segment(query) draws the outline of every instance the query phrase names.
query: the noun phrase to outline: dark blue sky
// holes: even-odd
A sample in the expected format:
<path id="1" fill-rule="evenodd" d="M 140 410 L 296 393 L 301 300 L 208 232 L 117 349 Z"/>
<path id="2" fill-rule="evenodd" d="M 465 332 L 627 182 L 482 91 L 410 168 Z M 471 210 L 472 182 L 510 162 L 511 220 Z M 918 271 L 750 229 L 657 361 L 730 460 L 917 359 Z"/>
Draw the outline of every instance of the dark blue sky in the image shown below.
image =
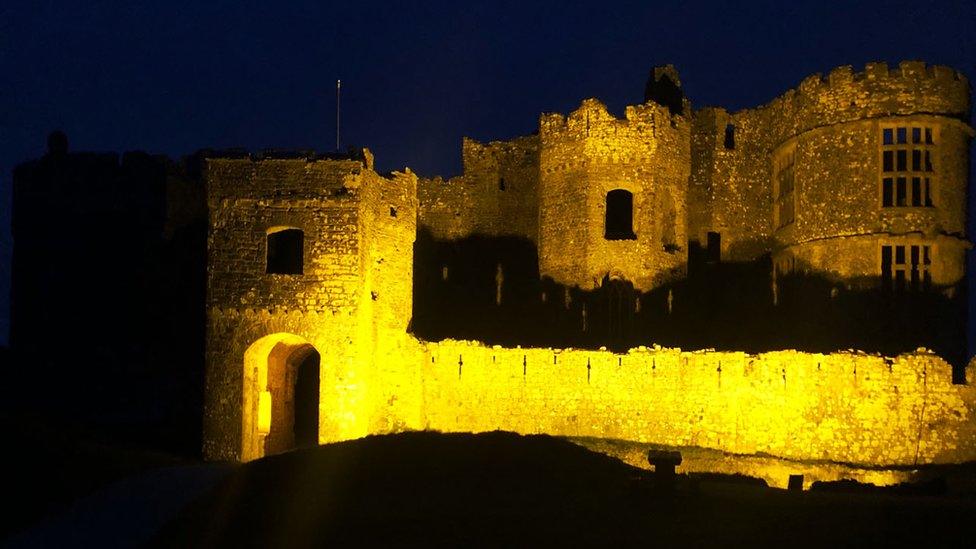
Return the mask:
<path id="1" fill-rule="evenodd" d="M 343 79 L 343 143 L 371 147 L 381 171 L 407 166 L 424 175 L 452 175 L 460 170 L 460 138 L 501 139 L 534 131 L 540 111 L 570 111 L 585 97 L 599 97 L 619 114 L 625 105 L 640 102 L 648 69 L 655 64 L 674 63 L 694 106 L 721 105 L 734 110 L 766 102 L 810 74 L 848 63 L 860 68 L 867 61 L 915 59 L 954 66 L 976 81 L 976 2 L 877 2 L 848 5 L 827 2 L 691 3 L 444 2 L 202 2 L 6 1 L 0 8 L 0 344 L 7 342 L 10 244 L 10 172 L 17 163 L 43 154 L 46 133 L 55 128 L 66 130 L 73 150 L 142 150 L 179 156 L 205 147 L 333 148 L 335 78 Z"/>

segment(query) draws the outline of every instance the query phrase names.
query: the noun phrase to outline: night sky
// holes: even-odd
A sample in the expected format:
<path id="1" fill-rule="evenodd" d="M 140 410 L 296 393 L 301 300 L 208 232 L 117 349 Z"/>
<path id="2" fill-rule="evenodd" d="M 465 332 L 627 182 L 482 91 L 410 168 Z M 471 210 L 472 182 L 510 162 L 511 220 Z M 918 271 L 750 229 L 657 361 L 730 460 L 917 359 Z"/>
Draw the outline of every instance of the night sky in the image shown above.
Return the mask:
<path id="1" fill-rule="evenodd" d="M 368 146 L 375 154 L 380 171 L 408 166 L 422 175 L 454 175 L 460 171 L 460 138 L 504 139 L 533 132 L 541 112 L 569 112 L 586 97 L 598 97 L 619 115 L 627 104 L 640 103 L 649 68 L 656 64 L 674 63 L 693 106 L 718 105 L 734 110 L 763 104 L 812 74 L 850 63 L 859 71 L 867 61 L 914 59 L 953 66 L 976 80 L 976 2 L 874 2 L 847 7 L 824 2 L 715 3 L 499 2 L 476 6 L 468 3 L 284 2 L 23 2 L 6 0 L 0 8 L 0 342 L 7 343 L 11 240 L 9 224 L 11 171 L 17 163 L 43 155 L 46 135 L 58 127 L 68 134 L 71 150 L 117 151 L 138 150 L 180 156 L 202 148 L 292 148 L 329 150 L 335 147 L 335 80 L 342 78 L 342 146 Z"/>

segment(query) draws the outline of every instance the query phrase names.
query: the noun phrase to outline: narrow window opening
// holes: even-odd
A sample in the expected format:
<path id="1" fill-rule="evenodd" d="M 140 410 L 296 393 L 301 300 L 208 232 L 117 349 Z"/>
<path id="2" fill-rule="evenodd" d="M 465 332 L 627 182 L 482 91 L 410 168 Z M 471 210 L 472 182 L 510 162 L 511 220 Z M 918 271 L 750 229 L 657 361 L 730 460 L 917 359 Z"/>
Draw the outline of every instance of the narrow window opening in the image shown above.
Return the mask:
<path id="1" fill-rule="evenodd" d="M 389 213 L 390 217 L 396 218 L 398 212 L 396 207 L 390 207 L 389 209 Z"/>
<path id="2" fill-rule="evenodd" d="M 707 232 L 707 250 L 706 261 L 713 263 L 717 263 L 721 261 L 721 235 L 717 232 Z"/>
<path id="3" fill-rule="evenodd" d="M 505 191 L 506 189 L 506 185 L 505 180 L 502 176 L 498 181 L 498 187 L 500 191 Z"/>
<path id="4" fill-rule="evenodd" d="M 271 274 L 303 274 L 303 231 L 299 229 L 289 228 L 267 233 L 267 240 L 266 273 Z"/>
<path id="5" fill-rule="evenodd" d="M 883 287 L 890 290 L 892 281 L 892 247 L 887 245 L 882 247 L 882 255 L 881 262 Z"/>
<path id="6" fill-rule="evenodd" d="M 609 192 L 606 197 L 605 238 L 609 240 L 631 240 L 636 239 L 633 229 L 633 195 L 628 191 L 621 189 L 616 189 Z"/>
<path id="7" fill-rule="evenodd" d="M 896 206 L 902 207 L 906 206 L 907 186 L 906 178 L 902 177 L 899 177 L 895 180 L 897 181 L 896 196 Z"/>
<path id="8" fill-rule="evenodd" d="M 883 181 L 883 207 L 890 207 L 894 205 L 893 198 L 893 178 L 884 178 Z"/>
<path id="9" fill-rule="evenodd" d="M 725 128 L 724 137 L 724 145 L 725 149 L 735 149 L 735 126 L 732 124 L 727 124 Z"/>

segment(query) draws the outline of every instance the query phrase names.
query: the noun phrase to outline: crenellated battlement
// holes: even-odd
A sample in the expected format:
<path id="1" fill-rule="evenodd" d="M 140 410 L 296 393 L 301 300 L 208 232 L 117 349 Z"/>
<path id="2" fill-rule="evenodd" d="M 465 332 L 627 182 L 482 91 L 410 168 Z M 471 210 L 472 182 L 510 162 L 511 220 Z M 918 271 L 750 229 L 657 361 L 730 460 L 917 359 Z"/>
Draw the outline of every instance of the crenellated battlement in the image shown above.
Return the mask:
<path id="1" fill-rule="evenodd" d="M 970 91 L 968 79 L 960 72 L 946 66 L 926 64 L 920 61 L 903 61 L 894 69 L 886 63 L 868 63 L 862 72 L 857 72 L 849 65 L 835 68 L 826 75 L 818 73 L 805 77 L 796 88 L 788 90 L 765 105 L 744 111 L 770 111 L 776 124 L 778 139 L 784 139 L 815 127 L 854 120 L 890 116 L 902 116 L 919 113 L 938 115 L 968 121 L 970 108 Z"/>
<path id="2" fill-rule="evenodd" d="M 569 136 L 578 138 L 602 136 L 609 132 L 634 131 L 641 133 L 649 132 L 654 136 L 659 128 L 677 127 L 681 124 L 687 124 L 686 117 L 679 115 L 674 115 L 665 107 L 653 102 L 626 106 L 624 118 L 614 116 L 603 102 L 594 98 L 589 98 L 582 101 L 579 107 L 567 115 L 556 113 L 545 113 L 540 116 L 540 136 L 551 139 Z"/>

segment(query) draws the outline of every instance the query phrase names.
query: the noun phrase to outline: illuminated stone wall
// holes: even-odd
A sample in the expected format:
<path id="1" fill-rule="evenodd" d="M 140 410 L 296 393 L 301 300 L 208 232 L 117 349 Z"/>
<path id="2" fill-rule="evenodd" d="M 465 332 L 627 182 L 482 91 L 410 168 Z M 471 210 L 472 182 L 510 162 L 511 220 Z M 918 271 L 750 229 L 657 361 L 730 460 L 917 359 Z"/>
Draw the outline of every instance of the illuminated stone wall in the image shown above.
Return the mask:
<path id="1" fill-rule="evenodd" d="M 570 115 L 542 114 L 538 135 L 485 144 L 464 139 L 464 176 L 448 180 L 423 181 L 420 190 L 420 224 L 439 239 L 460 239 L 471 235 L 522 236 L 538 244 L 540 273 L 562 284 L 589 289 L 599 286 L 604 276 L 627 279 L 645 291 L 685 271 L 689 240 L 705 245 L 709 231 L 721 235 L 721 258 L 726 261 L 751 261 L 772 253 L 776 262 L 843 278 L 880 276 L 880 245 L 906 239 L 931 245 L 940 266 L 931 273 L 939 285 L 957 284 L 964 268 L 966 183 L 968 178 L 968 143 L 974 134 L 969 124 L 969 85 L 965 77 L 951 68 L 907 61 L 892 69 L 883 63 L 868 64 L 862 73 L 848 66 L 836 68 L 825 77 L 815 74 L 765 105 L 732 113 L 720 108 L 704 108 L 687 115 L 675 115 L 653 102 L 627 107 L 624 119 L 616 119 L 598 100 L 588 99 Z M 935 130 L 933 208 L 882 208 L 881 203 L 881 127 L 900 124 L 928 126 Z M 615 187 L 634 193 L 634 240 L 604 240 L 605 196 Z M 773 172 L 775 159 L 789 150 L 795 153 L 795 221 L 782 227 L 772 209 L 777 190 Z"/>
<path id="2" fill-rule="evenodd" d="M 670 114 L 666 108 L 653 103 L 627 107 L 624 119 L 616 119 L 599 100 L 585 100 L 580 108 L 566 116 L 555 114 L 543 115 L 540 121 L 541 157 L 540 161 L 539 238 L 540 273 L 564 285 L 591 289 L 599 286 L 605 276 L 627 280 L 646 291 L 683 269 L 686 258 L 684 252 L 687 184 L 690 166 L 690 125 L 685 117 Z M 629 191 L 633 196 L 633 240 L 609 240 L 605 238 L 606 196 L 614 188 Z"/>
<path id="3" fill-rule="evenodd" d="M 958 283 L 964 270 L 966 185 L 968 178 L 968 141 L 974 134 L 969 125 L 969 85 L 965 77 L 950 68 L 905 61 L 896 68 L 874 63 L 858 74 L 850 66 L 834 69 L 826 78 L 816 74 L 766 105 L 730 114 L 721 109 L 704 109 L 695 113 L 691 183 L 693 202 L 689 234 L 702 241 L 710 230 L 722 234 L 723 260 L 749 260 L 772 251 L 778 264 L 788 259 L 804 269 L 843 278 L 878 277 L 881 272 L 881 245 L 910 241 L 934 246 L 937 264 L 932 271 L 934 282 L 945 285 Z M 882 126 L 926 126 L 935 130 L 933 207 L 882 208 L 881 188 L 881 146 Z M 795 222 L 778 228 L 771 206 L 777 191 L 774 179 L 774 159 L 789 150 L 795 151 Z M 731 124 L 734 129 L 734 148 L 725 148 L 725 127 Z"/>
<path id="4" fill-rule="evenodd" d="M 245 353 L 260 339 L 277 334 L 294 336 L 313 346 L 321 354 L 320 440 L 340 440 L 370 433 L 371 410 L 365 403 L 376 378 L 375 365 L 394 361 L 405 338 L 412 302 L 412 260 L 417 216 L 416 177 L 410 173 L 395 173 L 388 179 L 374 173 L 368 150 L 360 160 L 303 158 L 281 159 L 208 159 L 206 173 L 210 214 L 208 284 L 207 366 L 204 419 L 204 454 L 211 459 L 236 459 L 255 457 L 242 453 L 242 430 L 253 423 L 257 399 L 246 390 L 259 377 L 252 365 L 245 368 Z M 267 230 L 283 225 L 304 230 L 304 274 L 266 274 Z"/>
<path id="5" fill-rule="evenodd" d="M 595 351 L 504 348 L 461 342 L 422 343 L 407 334 L 412 310 L 413 244 L 418 228 L 443 241 L 474 235 L 520 237 L 538 245 L 540 274 L 568 286 L 594 289 L 608 275 L 647 290 L 684 272 L 689 239 L 704 242 L 711 230 L 722 234 L 722 260 L 751 261 L 765 254 L 788 255 L 803 267 L 849 279 L 880 275 L 880 246 L 897 242 L 927 242 L 936 247 L 933 281 L 950 286 L 964 276 L 965 200 L 969 138 L 967 81 L 951 69 L 904 62 L 897 70 L 871 64 L 862 75 L 841 67 L 824 79 L 816 75 L 765 106 L 736 113 L 707 108 L 685 117 L 653 103 L 629 107 L 621 120 L 594 99 L 568 115 L 543 114 L 538 135 L 484 144 L 465 139 L 463 177 L 418 181 L 409 171 L 386 178 L 374 173 L 368 152 L 360 159 L 211 159 L 207 165 L 209 211 L 208 322 L 205 453 L 209 458 L 251 459 L 241 448 L 257 402 L 247 388 L 261 384 L 244 359 L 255 343 L 280 333 L 321 353 L 320 442 L 409 429 L 456 431 L 505 430 L 709 448 L 723 452 L 882 466 L 976 460 L 976 393 L 972 385 L 952 385 L 950 365 L 924 351 L 891 359 L 855 353 L 809 354 L 787 351 L 760 354 L 639 349 L 623 354 Z M 937 208 L 882 209 L 880 196 L 880 125 L 905 121 L 937 127 Z M 301 276 L 265 274 L 267 231 L 284 225 L 305 231 L 305 272 Z M 773 159 L 788 148 L 796 151 L 796 221 L 779 231 L 773 224 Z M 612 189 L 628 189 L 634 197 L 634 240 L 604 239 L 605 196 Z M 735 144 L 726 147 L 725 131 L 732 124 Z"/>
<path id="6" fill-rule="evenodd" d="M 594 351 L 487 347 L 476 343 L 447 341 L 426 344 L 419 379 L 423 386 L 421 428 L 448 431 L 486 431 L 498 429 L 517 432 L 605 438 L 714 449 L 737 454 L 764 454 L 794 460 L 820 460 L 874 466 L 961 462 L 976 459 L 976 389 L 971 385 L 952 385 L 950 366 L 937 356 L 921 352 L 890 359 L 858 353 L 810 354 L 786 351 L 754 355 L 718 352 L 684 352 L 674 349 L 636 349 L 624 354 Z"/>
<path id="7" fill-rule="evenodd" d="M 483 144 L 468 138 L 464 138 L 462 147 L 464 176 L 445 180 L 438 178 L 421 180 L 418 185 L 418 196 L 420 204 L 419 224 L 437 239 L 458 239 L 471 235 L 522 237 L 536 243 L 538 234 L 539 139 L 534 135 L 508 141 Z"/>

